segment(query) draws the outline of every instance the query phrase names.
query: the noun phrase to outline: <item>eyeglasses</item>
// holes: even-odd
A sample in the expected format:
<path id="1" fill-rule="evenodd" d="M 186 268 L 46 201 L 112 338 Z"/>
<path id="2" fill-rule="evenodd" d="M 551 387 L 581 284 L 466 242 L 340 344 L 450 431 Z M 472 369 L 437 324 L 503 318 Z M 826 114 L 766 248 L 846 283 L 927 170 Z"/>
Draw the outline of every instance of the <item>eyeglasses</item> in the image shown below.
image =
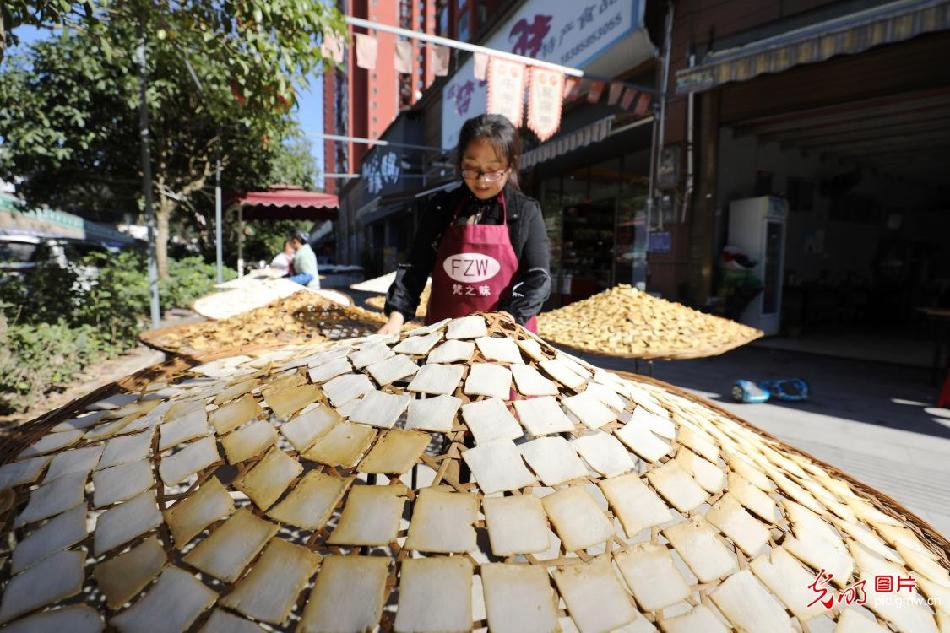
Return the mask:
<path id="1" fill-rule="evenodd" d="M 476 181 L 482 178 L 489 183 L 497 182 L 503 178 L 508 173 L 509 169 L 485 172 L 474 169 L 466 169 L 461 172 L 464 179 Z"/>

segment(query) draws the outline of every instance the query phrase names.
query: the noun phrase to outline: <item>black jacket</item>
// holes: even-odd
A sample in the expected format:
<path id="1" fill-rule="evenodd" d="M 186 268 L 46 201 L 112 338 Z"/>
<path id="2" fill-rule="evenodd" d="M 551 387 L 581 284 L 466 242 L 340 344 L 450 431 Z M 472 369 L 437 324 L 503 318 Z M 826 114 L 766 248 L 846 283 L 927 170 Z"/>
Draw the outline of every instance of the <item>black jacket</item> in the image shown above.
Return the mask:
<path id="1" fill-rule="evenodd" d="M 539 203 L 509 183 L 504 190 L 508 216 L 509 237 L 520 266 L 514 277 L 511 292 L 502 297 L 499 309 L 510 313 L 522 325 L 531 317 L 537 315 L 550 294 L 551 281 L 549 243 Z M 422 290 L 435 265 L 436 253 L 444 231 L 449 225 L 457 207 L 462 204 L 464 214 L 470 192 L 464 184 L 450 191 L 439 192 L 424 200 L 420 224 L 407 262 L 398 266 L 394 283 L 389 288 L 384 312 L 388 315 L 394 310 L 402 313 L 407 321 L 414 318 Z M 482 214 L 479 224 L 502 224 L 500 205 L 491 205 L 495 207 Z"/>

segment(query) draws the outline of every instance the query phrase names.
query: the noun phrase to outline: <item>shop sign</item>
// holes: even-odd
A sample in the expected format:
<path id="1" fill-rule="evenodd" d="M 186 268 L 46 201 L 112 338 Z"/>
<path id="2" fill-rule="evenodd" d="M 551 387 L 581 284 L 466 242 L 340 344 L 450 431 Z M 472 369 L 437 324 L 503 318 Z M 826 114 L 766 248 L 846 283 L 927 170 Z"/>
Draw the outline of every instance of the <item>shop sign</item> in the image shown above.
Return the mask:
<path id="1" fill-rule="evenodd" d="M 572 67 L 582 68 L 593 61 L 634 30 L 643 27 L 643 0 L 591 0 L 567 3 L 560 0 L 528 0 L 511 19 L 485 43 L 488 47 Z M 448 149 L 456 145 L 461 127 L 465 120 L 485 112 L 487 103 L 486 82 L 476 79 L 474 59 L 470 58 L 446 84 L 442 93 L 442 147 Z"/>
<path id="2" fill-rule="evenodd" d="M 362 166 L 361 175 L 365 182 L 367 190 L 372 194 L 379 194 L 387 185 L 398 183 L 401 173 L 398 155 L 392 151 L 379 154 L 374 154 L 364 161 Z"/>

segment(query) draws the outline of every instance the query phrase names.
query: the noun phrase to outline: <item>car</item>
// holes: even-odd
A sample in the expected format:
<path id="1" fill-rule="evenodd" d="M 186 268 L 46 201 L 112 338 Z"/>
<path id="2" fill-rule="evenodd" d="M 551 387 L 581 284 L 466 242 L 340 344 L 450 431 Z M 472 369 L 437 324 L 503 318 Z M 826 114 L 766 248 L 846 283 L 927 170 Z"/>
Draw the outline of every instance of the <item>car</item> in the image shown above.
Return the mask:
<path id="1" fill-rule="evenodd" d="M 117 247 L 99 242 L 59 237 L 48 237 L 28 235 L 0 235 L 0 273 L 16 275 L 22 277 L 42 263 L 48 263 L 61 268 L 71 268 L 77 273 L 79 283 L 86 286 L 98 275 L 98 269 L 82 262 L 85 257 L 93 253 L 114 253 L 119 251 Z"/>

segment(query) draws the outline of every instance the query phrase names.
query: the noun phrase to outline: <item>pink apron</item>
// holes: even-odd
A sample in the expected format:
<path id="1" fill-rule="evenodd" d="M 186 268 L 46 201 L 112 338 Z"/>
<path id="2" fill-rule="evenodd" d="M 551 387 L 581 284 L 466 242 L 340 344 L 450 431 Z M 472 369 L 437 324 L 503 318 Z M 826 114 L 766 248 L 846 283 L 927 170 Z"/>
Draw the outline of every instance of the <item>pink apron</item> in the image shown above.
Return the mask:
<path id="1" fill-rule="evenodd" d="M 449 226 L 441 239 L 432 276 L 431 294 L 427 308 L 425 323 L 430 324 L 444 319 L 466 316 L 476 312 L 496 311 L 502 298 L 511 292 L 511 284 L 519 264 L 510 240 L 507 222 L 507 208 L 503 194 L 499 198 L 503 214 L 503 223 L 499 225 L 456 224 L 459 207 L 455 212 Z M 524 326 L 534 333 L 537 329 L 536 318 L 532 316 Z"/>

